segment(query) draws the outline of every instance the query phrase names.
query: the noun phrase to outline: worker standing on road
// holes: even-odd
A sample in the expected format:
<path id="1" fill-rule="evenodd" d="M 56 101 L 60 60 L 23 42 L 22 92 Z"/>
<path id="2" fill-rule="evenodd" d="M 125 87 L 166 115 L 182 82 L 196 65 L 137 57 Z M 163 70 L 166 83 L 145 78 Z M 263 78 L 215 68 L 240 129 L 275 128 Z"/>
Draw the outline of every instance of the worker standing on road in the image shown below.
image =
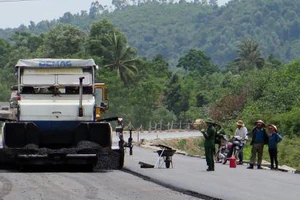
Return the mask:
<path id="1" fill-rule="evenodd" d="M 256 153 L 258 157 L 257 162 L 257 169 L 262 169 L 261 164 L 262 163 L 263 149 L 265 144 L 268 144 L 268 136 L 264 127 L 265 127 L 265 123 L 261 120 L 259 120 L 255 122 L 255 126 L 252 132 L 252 140 L 250 144 L 252 146 L 250 163 L 249 167 L 246 169 L 253 169 L 255 163 L 256 157 Z"/>
<path id="2" fill-rule="evenodd" d="M 207 127 L 208 128 L 204 131 L 202 131 L 203 135 L 205 139 L 204 145 L 205 149 L 205 154 L 207 165 L 208 167 L 206 171 L 214 171 L 214 161 L 213 157 L 215 152 L 215 130 L 214 125 L 215 123 L 210 119 L 206 121 L 205 120 Z"/>
<path id="3" fill-rule="evenodd" d="M 270 134 L 269 133 L 268 146 L 270 148 L 268 148 L 271 164 L 270 168 L 271 168 L 272 171 L 273 169 L 277 170 L 278 168 L 277 149 L 277 145 L 282 139 L 281 135 L 279 134 L 276 126 L 272 124 L 269 124 L 268 127 Z M 274 167 L 274 160 L 275 162 L 275 168 Z"/>
<path id="4" fill-rule="evenodd" d="M 246 143 L 248 139 L 248 135 L 247 137 L 248 132 L 247 128 L 245 126 L 244 122 L 242 120 L 238 120 L 236 123 L 237 128 L 236 129 L 234 136 L 239 136 L 241 139 L 242 145 L 240 147 L 239 156 L 238 154 L 239 160 L 238 164 L 241 165 L 243 164 L 243 150 L 244 146 Z M 233 150 L 234 149 L 236 145 L 234 144 L 233 144 L 227 156 L 228 158 L 228 159 L 232 156 Z"/>

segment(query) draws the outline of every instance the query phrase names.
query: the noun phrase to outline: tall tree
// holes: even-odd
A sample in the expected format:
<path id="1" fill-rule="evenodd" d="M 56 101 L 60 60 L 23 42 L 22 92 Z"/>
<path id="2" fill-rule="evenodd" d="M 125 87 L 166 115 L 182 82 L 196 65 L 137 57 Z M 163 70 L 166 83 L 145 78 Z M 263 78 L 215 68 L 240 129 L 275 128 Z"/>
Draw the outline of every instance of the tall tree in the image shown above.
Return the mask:
<path id="1" fill-rule="evenodd" d="M 95 56 L 101 57 L 102 56 L 110 56 L 108 55 L 107 54 L 107 46 L 109 46 L 107 38 L 107 35 L 111 34 L 114 32 L 119 32 L 114 26 L 108 19 L 102 19 L 104 20 L 100 20 L 93 23 L 90 30 L 88 39 L 87 44 L 87 50 L 90 55 Z"/>
<path id="2" fill-rule="evenodd" d="M 10 43 L 5 40 L 1 39 L 0 40 L 0 68 L 3 68 L 7 62 L 8 60 L 8 56 L 11 48 Z"/>
<path id="3" fill-rule="evenodd" d="M 98 16 L 103 12 L 104 8 L 98 1 L 94 1 L 96 2 L 92 2 L 91 5 L 89 12 L 89 14 L 90 18 L 94 19 Z"/>
<path id="4" fill-rule="evenodd" d="M 127 6 L 129 5 L 129 0 L 112 0 L 112 6 L 113 4 L 116 8 L 117 9 L 123 9 Z"/>
<path id="5" fill-rule="evenodd" d="M 75 17 L 69 12 L 65 12 L 67 13 L 64 13 L 63 17 L 60 18 L 60 21 L 63 23 L 71 23 L 74 19 Z"/>
<path id="6" fill-rule="evenodd" d="M 203 0 L 201 1 L 203 5 L 207 5 L 208 4 L 208 0 Z"/>
<path id="7" fill-rule="evenodd" d="M 209 5 L 216 6 L 218 6 L 218 0 L 209 0 Z"/>
<path id="8" fill-rule="evenodd" d="M 252 39 L 248 38 L 245 38 L 238 46 L 237 52 L 238 56 L 235 60 L 235 64 L 237 64 L 240 71 L 251 69 L 260 69 L 263 67 L 264 63 L 264 59 L 260 51 L 260 47 L 258 43 Z"/>
<path id="9" fill-rule="evenodd" d="M 45 34 L 43 44 L 41 48 L 41 53 L 40 51 L 41 56 L 54 57 L 68 57 L 72 55 L 82 53 L 84 50 L 84 45 L 86 38 L 86 34 L 82 30 L 77 27 L 73 25 L 65 24 L 59 24 L 53 28 L 48 32 Z"/>
<path id="10" fill-rule="evenodd" d="M 166 85 L 165 97 L 164 102 L 166 108 L 171 111 L 178 117 L 179 117 L 181 112 L 183 112 L 187 111 L 189 106 L 189 101 L 188 103 L 189 96 L 183 92 L 180 82 L 180 79 L 178 74 L 174 74 Z"/>
<path id="11" fill-rule="evenodd" d="M 28 32 L 18 32 L 18 31 L 11 37 L 11 41 L 13 41 L 15 45 L 16 48 L 23 47 L 24 47 L 28 48 L 31 52 L 35 52 L 39 48 L 43 41 L 42 40 L 42 36 L 37 36 Z"/>
<path id="12" fill-rule="evenodd" d="M 177 67 L 180 67 L 186 70 L 187 71 L 197 71 L 202 76 L 206 74 L 211 73 L 218 72 L 219 70 L 219 68 L 211 63 L 210 61 L 210 57 L 206 56 L 203 51 L 194 49 L 191 49 L 186 55 L 180 58 L 178 63 Z"/>
<path id="13" fill-rule="evenodd" d="M 109 68 L 113 70 L 117 70 L 119 76 L 122 82 L 127 86 L 129 85 L 130 81 L 132 81 L 132 77 L 137 73 L 137 69 L 136 65 L 139 61 L 136 57 L 136 50 L 129 46 L 126 39 L 122 34 L 118 34 L 114 32 L 112 34 L 108 34 L 106 37 L 107 43 L 108 41 L 109 46 L 107 46 L 108 54 L 104 57 L 104 61 L 105 67 Z"/>

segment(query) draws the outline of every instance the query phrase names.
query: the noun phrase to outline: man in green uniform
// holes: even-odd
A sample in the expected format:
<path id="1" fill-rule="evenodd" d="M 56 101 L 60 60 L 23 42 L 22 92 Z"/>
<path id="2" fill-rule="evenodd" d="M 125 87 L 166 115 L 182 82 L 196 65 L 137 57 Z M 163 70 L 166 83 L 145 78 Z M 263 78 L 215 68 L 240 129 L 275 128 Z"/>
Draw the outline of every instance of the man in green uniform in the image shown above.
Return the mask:
<path id="1" fill-rule="evenodd" d="M 214 171 L 214 161 L 213 157 L 215 152 L 215 130 L 214 125 L 215 123 L 210 119 L 206 121 L 207 128 L 206 130 L 202 132 L 205 139 L 204 145 L 205 149 L 205 153 L 206 161 L 208 166 L 207 171 Z"/>

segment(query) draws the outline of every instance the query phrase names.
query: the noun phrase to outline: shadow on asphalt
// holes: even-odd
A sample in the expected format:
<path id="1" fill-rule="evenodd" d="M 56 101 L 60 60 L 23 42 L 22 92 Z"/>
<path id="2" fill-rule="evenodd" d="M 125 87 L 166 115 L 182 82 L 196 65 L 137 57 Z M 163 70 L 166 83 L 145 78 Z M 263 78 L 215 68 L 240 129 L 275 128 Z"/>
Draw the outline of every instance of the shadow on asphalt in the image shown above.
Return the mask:
<path id="1" fill-rule="evenodd" d="M 13 165 L 7 165 L 3 166 L 4 165 L 0 166 L 0 173 L 25 173 L 23 172 L 30 173 L 36 173 L 53 172 L 57 172 L 57 173 L 61 172 L 76 173 L 80 172 L 80 173 L 84 172 L 89 173 L 107 173 L 112 171 L 114 170 L 106 169 L 94 169 L 90 166 L 77 166 L 71 165 L 73 166 L 68 165 L 50 166 L 26 166 L 20 167 Z"/>

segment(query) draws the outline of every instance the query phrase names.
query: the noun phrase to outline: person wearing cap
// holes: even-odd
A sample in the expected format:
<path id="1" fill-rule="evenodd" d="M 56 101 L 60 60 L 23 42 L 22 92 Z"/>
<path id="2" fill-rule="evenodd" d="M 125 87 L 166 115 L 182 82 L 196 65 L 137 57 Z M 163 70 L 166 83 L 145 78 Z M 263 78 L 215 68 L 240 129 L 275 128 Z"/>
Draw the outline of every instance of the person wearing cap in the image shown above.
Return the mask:
<path id="1" fill-rule="evenodd" d="M 264 127 L 265 127 L 265 123 L 261 120 L 259 120 L 255 122 L 255 126 L 253 130 L 252 131 L 252 140 L 250 144 L 252 146 L 251 153 L 250 163 L 249 167 L 246 168 L 249 169 L 253 169 L 255 163 L 256 157 L 257 154 L 257 169 L 262 169 L 261 165 L 262 161 L 263 152 L 264 144 L 268 144 L 268 136 Z"/>
<path id="2" fill-rule="evenodd" d="M 272 171 L 273 169 L 277 170 L 278 169 L 277 148 L 277 144 L 282 140 L 282 136 L 278 133 L 277 127 L 273 124 L 269 124 L 268 127 L 269 133 L 268 144 L 268 148 L 271 164 L 270 168 L 271 168 Z M 275 169 L 274 167 L 274 160 L 275 162 Z"/>
<path id="3" fill-rule="evenodd" d="M 211 120 L 210 119 L 205 121 L 207 126 L 206 130 L 202 132 L 205 139 L 204 145 L 205 149 L 205 154 L 207 166 L 208 166 L 207 171 L 213 171 L 215 170 L 214 165 L 214 160 L 213 158 L 215 150 L 215 130 L 214 125 L 215 123 Z"/>
<path id="4" fill-rule="evenodd" d="M 238 164 L 242 165 L 243 163 L 243 150 L 244 146 L 248 139 L 248 135 L 247 137 L 248 132 L 247 128 L 245 126 L 244 122 L 242 120 L 238 120 L 236 123 L 237 128 L 236 128 L 234 136 L 239 136 L 241 138 L 242 144 L 240 147 L 240 151 L 238 157 L 239 157 L 239 161 Z M 233 144 L 232 147 L 229 152 L 227 156 L 227 158 L 230 158 L 232 155 L 234 147 L 235 149 L 236 144 Z"/>

